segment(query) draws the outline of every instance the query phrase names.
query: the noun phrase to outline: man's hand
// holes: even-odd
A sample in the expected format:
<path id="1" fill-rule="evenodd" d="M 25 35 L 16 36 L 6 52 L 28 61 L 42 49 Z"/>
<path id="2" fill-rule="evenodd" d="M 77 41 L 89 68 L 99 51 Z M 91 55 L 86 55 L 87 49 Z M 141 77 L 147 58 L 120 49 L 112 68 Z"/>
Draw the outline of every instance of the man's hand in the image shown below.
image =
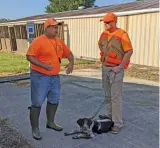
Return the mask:
<path id="1" fill-rule="evenodd" d="M 54 67 L 48 63 L 44 63 L 43 66 L 43 68 L 47 70 L 48 71 L 52 71 Z"/>
<path id="2" fill-rule="evenodd" d="M 115 73 L 119 73 L 121 71 L 121 67 L 120 66 L 116 66 L 112 68 L 112 72 L 113 70 Z"/>
<path id="3" fill-rule="evenodd" d="M 66 73 L 68 74 L 72 73 L 74 64 L 75 63 L 71 62 L 65 67 L 66 69 Z"/>

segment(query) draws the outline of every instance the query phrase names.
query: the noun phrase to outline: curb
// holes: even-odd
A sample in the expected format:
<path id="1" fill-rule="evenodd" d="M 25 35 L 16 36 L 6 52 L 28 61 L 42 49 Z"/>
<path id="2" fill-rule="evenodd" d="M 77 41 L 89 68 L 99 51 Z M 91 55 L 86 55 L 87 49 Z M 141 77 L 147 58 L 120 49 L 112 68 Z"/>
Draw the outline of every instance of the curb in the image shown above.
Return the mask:
<path id="1" fill-rule="evenodd" d="M 14 76 L 0 77 L 0 83 L 12 82 L 13 81 L 23 80 L 30 79 L 30 74 L 26 73 L 27 74 L 23 74 Z"/>

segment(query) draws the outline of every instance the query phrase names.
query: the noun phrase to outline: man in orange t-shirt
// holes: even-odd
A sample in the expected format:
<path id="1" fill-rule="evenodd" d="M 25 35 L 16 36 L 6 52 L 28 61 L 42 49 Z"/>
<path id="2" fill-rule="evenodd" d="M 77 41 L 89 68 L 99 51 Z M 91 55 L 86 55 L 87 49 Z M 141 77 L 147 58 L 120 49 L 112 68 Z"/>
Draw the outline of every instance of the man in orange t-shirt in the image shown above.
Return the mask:
<path id="1" fill-rule="evenodd" d="M 70 50 L 60 38 L 56 37 L 56 36 L 58 32 L 58 23 L 53 18 L 49 18 L 44 24 L 45 33 L 42 35 L 33 40 L 27 52 L 27 59 L 31 64 L 31 75 L 30 73 L 31 81 L 31 100 L 32 104 L 30 108 L 30 119 L 32 130 L 32 135 L 36 140 L 40 140 L 41 138 L 40 132 L 39 129 L 39 118 L 41 107 L 46 98 L 47 98 L 47 103 L 46 110 L 47 120 L 46 127 L 57 131 L 62 131 L 63 129 L 61 126 L 57 125 L 54 121 L 54 119 L 59 102 L 60 94 L 60 78 L 58 74 L 60 71 L 60 67 L 61 59 L 66 57 L 69 61 L 66 72 L 67 74 L 72 73 L 73 69 L 74 62 L 74 58 L 72 53 Z"/>
<path id="2" fill-rule="evenodd" d="M 105 95 L 105 98 L 107 102 L 107 115 L 100 115 L 99 117 L 102 119 L 106 118 L 107 116 L 113 120 L 114 124 L 112 128 L 112 133 L 119 133 L 123 125 L 122 116 L 122 93 L 123 89 L 122 87 L 123 85 L 124 69 L 126 69 L 129 63 L 131 55 L 132 55 L 133 51 L 132 45 L 128 35 L 125 31 L 119 28 L 117 28 L 117 16 L 113 13 L 107 13 L 101 21 L 105 22 L 104 23 L 105 30 L 101 35 L 98 43 L 99 45 L 101 58 L 102 66 L 102 83 Z"/>

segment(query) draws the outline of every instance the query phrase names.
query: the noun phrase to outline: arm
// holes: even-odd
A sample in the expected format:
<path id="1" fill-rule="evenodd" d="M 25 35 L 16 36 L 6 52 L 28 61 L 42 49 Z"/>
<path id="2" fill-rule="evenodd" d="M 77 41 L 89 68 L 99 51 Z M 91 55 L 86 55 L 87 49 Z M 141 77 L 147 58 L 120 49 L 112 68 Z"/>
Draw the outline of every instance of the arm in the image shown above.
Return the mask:
<path id="1" fill-rule="evenodd" d="M 66 67 L 67 68 L 66 72 L 67 74 L 72 73 L 74 64 L 74 57 L 71 51 L 68 56 L 66 58 L 68 59 L 69 63 Z"/>
<path id="2" fill-rule="evenodd" d="M 53 66 L 49 64 L 40 62 L 37 58 L 36 60 L 36 57 L 31 55 L 26 55 L 27 60 L 33 64 L 37 66 L 45 69 L 49 71 L 51 71 L 53 68 Z"/>
<path id="3" fill-rule="evenodd" d="M 133 50 L 131 42 L 129 37 L 127 33 L 125 33 L 122 38 L 122 46 L 125 53 L 121 63 L 120 65 L 115 67 L 114 69 L 113 67 L 113 71 L 117 73 L 120 72 L 120 69 L 123 69 L 125 65 L 130 59 L 133 53 Z"/>
<path id="4" fill-rule="evenodd" d="M 107 39 L 107 34 L 104 32 L 103 32 L 100 37 L 98 41 L 98 45 L 100 50 L 100 61 L 103 62 L 105 61 L 106 49 L 105 51 L 106 47 L 107 43 L 104 48 L 102 45 L 102 39 L 105 39 L 103 38 Z"/>
<path id="5" fill-rule="evenodd" d="M 131 56 L 133 53 L 133 48 L 129 37 L 127 33 L 125 33 L 122 37 L 122 43 L 123 49 L 125 53 L 121 63 L 120 65 L 123 69 L 125 65 L 129 60 L 130 60 Z"/>
<path id="6" fill-rule="evenodd" d="M 123 68 L 126 63 L 127 62 L 129 61 L 131 56 L 132 56 L 133 52 L 133 50 L 128 50 L 130 51 L 126 51 L 124 56 L 120 65 L 121 65 Z"/>
<path id="7" fill-rule="evenodd" d="M 75 64 L 74 63 L 74 57 L 71 51 L 70 53 L 66 58 L 68 59 L 69 63 Z"/>
<path id="8" fill-rule="evenodd" d="M 62 56 L 63 58 L 67 58 L 69 62 L 69 64 L 65 67 L 67 68 L 66 71 L 67 75 L 68 74 L 72 73 L 74 64 L 74 57 L 72 53 L 65 43 L 62 41 L 61 42 L 63 46 L 63 55 Z"/>
<path id="9" fill-rule="evenodd" d="M 45 68 L 44 67 L 44 63 L 40 62 L 39 60 L 34 57 L 36 56 L 26 55 L 27 60 L 31 63 L 39 67 Z"/>

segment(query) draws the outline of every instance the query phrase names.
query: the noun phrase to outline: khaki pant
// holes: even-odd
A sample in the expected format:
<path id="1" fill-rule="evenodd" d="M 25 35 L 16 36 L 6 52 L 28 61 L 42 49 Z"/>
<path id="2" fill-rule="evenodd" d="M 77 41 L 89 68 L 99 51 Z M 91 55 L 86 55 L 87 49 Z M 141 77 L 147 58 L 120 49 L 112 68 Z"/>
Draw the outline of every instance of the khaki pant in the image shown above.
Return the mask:
<path id="1" fill-rule="evenodd" d="M 117 74 L 111 70 L 112 68 L 113 67 L 102 66 L 102 84 L 104 91 L 105 97 L 107 104 L 107 115 L 112 118 L 113 121 L 115 126 L 121 127 L 123 126 L 122 115 L 122 97 L 123 83 L 124 71 L 123 69 L 118 73 Z"/>

